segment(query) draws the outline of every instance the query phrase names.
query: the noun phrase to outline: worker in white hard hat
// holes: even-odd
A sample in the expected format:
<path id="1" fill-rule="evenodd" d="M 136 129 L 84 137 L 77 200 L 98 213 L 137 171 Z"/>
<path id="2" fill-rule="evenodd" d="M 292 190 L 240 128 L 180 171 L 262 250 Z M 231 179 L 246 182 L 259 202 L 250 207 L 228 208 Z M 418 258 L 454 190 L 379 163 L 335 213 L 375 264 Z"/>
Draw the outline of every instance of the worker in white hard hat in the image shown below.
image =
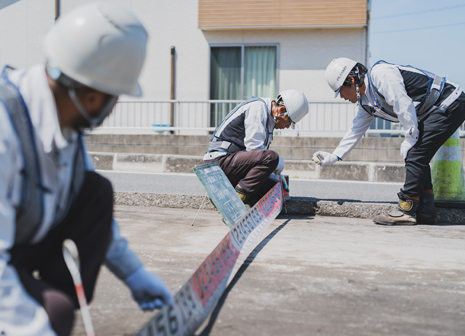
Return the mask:
<path id="1" fill-rule="evenodd" d="M 333 153 L 315 152 L 313 160 L 322 165 L 336 162 L 343 159 L 354 147 L 370 126 L 374 118 L 378 117 L 402 125 L 405 131 L 405 138 L 399 151 L 405 161 L 406 173 L 404 186 L 397 195 L 399 200 L 397 208 L 386 215 L 378 216 L 374 219 L 375 224 L 390 225 L 414 225 L 418 223 L 429 224 L 436 223 L 437 217 L 434 205 L 434 196 L 429 163 L 439 148 L 456 130 L 465 121 L 465 95 L 458 85 L 432 73 L 409 66 L 403 66 L 380 61 L 376 63 L 368 70 L 363 64 L 347 58 L 339 58 L 332 61 L 326 69 L 325 78 L 333 91 L 342 98 L 359 105 L 358 112 L 352 126 Z"/>
<path id="2" fill-rule="evenodd" d="M 279 179 L 278 175 L 283 171 L 285 163 L 283 158 L 274 151 L 268 149 L 272 141 L 274 129 L 294 128 L 296 123 L 302 120 L 309 110 L 307 98 L 303 93 L 296 90 L 283 90 L 276 99 L 253 97 L 239 105 L 229 113 L 215 130 L 210 140 L 209 148 L 203 159 L 207 163 L 217 162 L 220 166 L 243 202 L 252 206 L 271 189 Z"/>
<path id="3" fill-rule="evenodd" d="M 172 303 L 172 295 L 161 278 L 145 269 L 142 263 L 119 232 L 118 224 L 113 217 L 113 190 L 110 182 L 94 171 L 91 160 L 85 149 L 82 131 L 98 126 L 111 111 L 119 95 L 141 96 L 138 78 L 145 60 L 147 33 L 140 21 L 125 8 L 109 3 L 94 3 L 75 10 L 61 17 L 45 38 L 44 46 L 47 62 L 24 70 L 16 70 L 6 66 L 0 78 L 0 335 L 70 335 L 75 311 L 79 306 L 72 279 L 62 255 L 62 244 L 65 239 L 73 239 L 78 249 L 82 282 L 87 301 L 91 301 L 99 269 L 103 263 L 126 284 L 142 310 L 150 310 Z"/>

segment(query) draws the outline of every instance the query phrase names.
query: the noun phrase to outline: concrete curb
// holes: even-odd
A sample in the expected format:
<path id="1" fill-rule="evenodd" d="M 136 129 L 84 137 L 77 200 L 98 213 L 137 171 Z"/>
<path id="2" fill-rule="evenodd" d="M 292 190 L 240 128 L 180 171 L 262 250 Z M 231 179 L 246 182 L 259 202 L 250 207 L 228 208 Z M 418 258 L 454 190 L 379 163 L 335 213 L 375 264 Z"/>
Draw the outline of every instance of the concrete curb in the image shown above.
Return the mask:
<path id="1" fill-rule="evenodd" d="M 320 167 L 310 160 L 286 160 L 286 166 L 284 172 L 292 178 L 343 180 L 379 182 L 404 182 L 405 176 L 405 168 L 403 164 L 379 163 L 339 162 L 332 165 L 327 165 Z M 90 152 L 96 169 L 136 172 L 167 173 L 193 173 L 192 168 L 198 165 L 204 164 L 202 157 L 198 156 L 173 155 L 163 154 L 136 154 L 114 153 L 98 153 Z"/>
<path id="2" fill-rule="evenodd" d="M 330 216 L 371 219 L 378 215 L 383 214 L 394 208 L 395 204 L 381 203 L 369 203 L 346 201 L 325 201 L 307 197 L 294 197 L 286 202 L 287 214 L 300 215 L 311 215 Z M 128 192 L 115 192 L 115 205 L 148 206 L 174 208 L 187 208 L 198 209 L 200 206 L 204 197 L 195 195 L 175 195 L 146 193 Z M 465 209 L 447 208 L 438 208 L 438 224 L 465 224 Z M 217 210 L 208 198 L 201 209 L 206 210 Z"/>

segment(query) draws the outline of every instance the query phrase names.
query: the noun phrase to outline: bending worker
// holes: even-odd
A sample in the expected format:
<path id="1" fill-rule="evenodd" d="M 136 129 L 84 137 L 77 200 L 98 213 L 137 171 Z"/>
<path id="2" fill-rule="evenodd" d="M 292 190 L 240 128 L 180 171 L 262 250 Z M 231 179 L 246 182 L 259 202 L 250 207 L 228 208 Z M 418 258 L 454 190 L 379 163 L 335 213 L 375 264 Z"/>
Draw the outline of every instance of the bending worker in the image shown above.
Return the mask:
<path id="1" fill-rule="evenodd" d="M 44 45 L 47 63 L 24 70 L 4 69 L 0 79 L 0 329 L 0 335 L 69 335 L 73 324 L 74 310 L 79 308 L 73 282 L 62 255 L 62 244 L 65 239 L 72 239 L 76 244 L 80 255 L 81 275 L 87 300 L 91 300 L 101 264 L 105 263 L 113 273 L 127 285 L 142 310 L 150 310 L 172 302 L 171 292 L 159 277 L 147 271 L 119 232 L 118 225 L 113 218 L 113 190 L 110 182 L 93 170 L 91 160 L 85 149 L 81 131 L 96 127 L 107 117 L 121 94 L 138 96 L 142 93 L 137 81 L 146 55 L 147 32 L 135 16 L 120 6 L 95 3 L 78 9 L 60 18 L 45 38 Z"/>
<path id="2" fill-rule="evenodd" d="M 286 90 L 281 92 L 275 100 L 264 98 L 253 97 L 239 105 L 227 115 L 215 130 L 211 138 L 208 150 L 203 159 L 207 163 L 217 162 L 220 166 L 243 202 L 252 206 L 271 189 L 279 179 L 278 175 L 284 170 L 284 159 L 275 152 L 268 149 L 272 141 L 274 129 L 294 128 L 296 123 L 300 121 L 308 112 L 309 107 L 306 96 L 301 92 L 294 90 Z"/>
<path id="3" fill-rule="evenodd" d="M 391 225 L 413 225 L 417 223 L 431 224 L 437 222 L 429 162 L 442 144 L 452 135 L 465 119 L 465 96 L 458 85 L 434 74 L 409 66 L 402 66 L 379 61 L 369 70 L 362 64 L 347 58 L 339 58 L 332 61 L 326 69 L 325 78 L 333 91 L 342 98 L 359 105 L 358 112 L 352 126 L 333 153 L 319 152 L 315 153 L 313 158 L 317 163 L 326 164 L 333 163 L 342 159 L 353 149 L 372 123 L 373 118 L 378 117 L 402 125 L 405 131 L 405 139 L 401 145 L 400 152 L 405 161 L 406 173 L 404 185 L 398 194 L 398 207 L 388 214 L 376 217 L 373 221 L 378 224 Z"/>

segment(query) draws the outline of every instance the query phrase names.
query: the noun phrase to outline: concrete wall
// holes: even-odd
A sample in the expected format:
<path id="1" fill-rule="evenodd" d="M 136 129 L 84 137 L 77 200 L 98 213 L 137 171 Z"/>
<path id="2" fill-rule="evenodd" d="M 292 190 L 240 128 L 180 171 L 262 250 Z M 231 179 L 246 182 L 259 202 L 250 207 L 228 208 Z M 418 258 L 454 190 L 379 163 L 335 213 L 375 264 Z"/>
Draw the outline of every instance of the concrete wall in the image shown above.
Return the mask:
<path id="1" fill-rule="evenodd" d="M 318 166 L 313 161 L 307 160 L 286 160 L 285 174 L 292 178 L 313 179 L 345 180 L 358 181 L 383 182 L 403 182 L 405 175 L 405 169 L 404 164 L 380 163 L 339 162 L 332 165 Z M 173 154 L 135 154 L 113 153 L 94 153 L 90 152 L 95 168 L 99 170 L 108 170 L 138 172 L 165 173 L 193 173 L 193 167 L 204 164 L 201 156 L 171 155 Z"/>
<path id="2" fill-rule="evenodd" d="M 88 149 L 93 152 L 122 153 L 161 154 L 187 155 L 194 156 L 203 156 L 207 149 L 210 136 L 158 135 L 88 135 L 87 140 Z M 331 152 L 339 145 L 340 138 L 318 138 L 296 137 L 275 137 L 270 148 L 288 160 L 311 160 L 313 153 L 319 150 Z M 362 138 L 353 151 L 343 161 L 399 163 L 403 162 L 399 149 L 403 138 Z M 465 148 L 465 139 L 462 139 L 462 148 Z"/>
<path id="3" fill-rule="evenodd" d="M 164 154 L 199 156 L 203 156 L 207 149 L 210 136 L 155 135 L 88 135 L 87 142 L 89 151 L 96 152 L 119 153 Z M 357 145 L 343 161 L 348 162 L 367 162 L 400 163 L 404 162 L 400 154 L 400 148 L 403 138 L 372 138 L 368 137 L 361 139 Z M 319 150 L 333 152 L 342 138 L 275 137 L 270 148 L 277 152 L 287 160 L 311 160 L 313 153 Z M 465 160 L 465 139 L 461 138 L 462 159 Z"/>
<path id="4" fill-rule="evenodd" d="M 344 56 L 365 61 L 365 28 L 353 29 L 268 29 L 213 31 L 201 31 L 198 27 L 198 2 L 193 0 L 173 0 L 169 1 L 155 0 L 111 0 L 132 9 L 145 25 L 150 36 L 147 59 L 141 78 L 141 82 L 145 94 L 143 100 L 169 100 L 170 84 L 170 46 L 176 46 L 176 98 L 182 100 L 209 100 L 209 82 L 210 54 L 209 43 L 279 43 L 279 89 L 295 88 L 302 91 L 308 96 L 310 101 L 331 101 L 335 99 L 323 79 L 324 70 L 333 57 Z M 53 26 L 55 11 L 53 0 L 5 0 L 0 3 L 0 65 L 9 64 L 15 67 L 26 67 L 45 61 L 41 48 L 41 42 L 47 31 Z M 92 0 L 61 0 L 61 12 L 65 13 Z M 122 97 L 123 101 L 130 98 Z"/>

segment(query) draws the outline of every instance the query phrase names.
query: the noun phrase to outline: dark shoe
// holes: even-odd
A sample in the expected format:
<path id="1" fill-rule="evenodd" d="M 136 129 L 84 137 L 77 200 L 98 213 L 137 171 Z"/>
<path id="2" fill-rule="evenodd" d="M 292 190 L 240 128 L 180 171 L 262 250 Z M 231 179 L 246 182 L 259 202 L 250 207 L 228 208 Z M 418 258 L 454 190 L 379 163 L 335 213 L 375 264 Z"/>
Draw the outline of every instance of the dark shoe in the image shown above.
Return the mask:
<path id="1" fill-rule="evenodd" d="M 397 208 L 393 210 L 387 215 L 377 216 L 374 220 L 375 224 L 386 225 L 416 225 L 417 221 L 415 214 L 420 202 L 420 201 L 412 198 L 399 192 L 398 194 L 399 200 Z"/>
<path id="2" fill-rule="evenodd" d="M 417 223 L 422 224 L 433 224 L 437 223 L 437 214 L 436 210 L 434 206 L 434 195 L 427 193 L 422 193 L 419 206 L 416 211 Z"/>

